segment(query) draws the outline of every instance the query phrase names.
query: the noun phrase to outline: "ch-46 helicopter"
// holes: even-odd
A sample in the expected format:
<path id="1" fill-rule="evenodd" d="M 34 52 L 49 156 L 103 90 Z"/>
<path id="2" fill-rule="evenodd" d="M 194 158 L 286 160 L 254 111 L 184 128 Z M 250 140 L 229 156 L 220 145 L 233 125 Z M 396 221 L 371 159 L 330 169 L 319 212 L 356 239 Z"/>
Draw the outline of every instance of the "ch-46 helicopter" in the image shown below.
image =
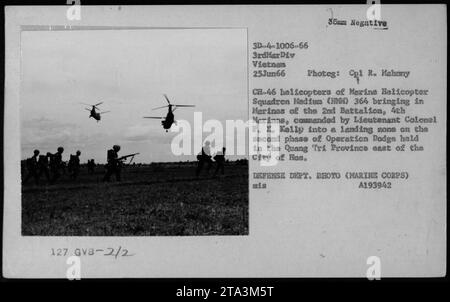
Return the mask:
<path id="1" fill-rule="evenodd" d="M 173 123 L 176 123 L 173 112 L 179 107 L 195 107 L 195 105 L 187 105 L 171 104 L 167 96 L 167 95 L 164 94 L 164 96 L 168 104 L 168 105 L 163 106 L 152 109 L 154 110 L 163 108 L 168 107 L 168 112 L 166 116 L 166 117 L 145 116 L 142 118 L 157 119 L 162 119 L 161 123 L 166 132 L 170 129 Z"/>
<path id="2" fill-rule="evenodd" d="M 94 118 L 98 123 L 101 119 L 101 114 L 107 113 L 111 111 L 97 112 L 96 110 L 100 109 L 97 107 L 103 103 L 104 102 L 100 102 L 94 105 L 84 103 L 80 103 L 82 104 L 90 106 L 92 106 L 92 108 L 85 108 L 85 110 L 90 111 L 90 115 L 89 118 Z"/>

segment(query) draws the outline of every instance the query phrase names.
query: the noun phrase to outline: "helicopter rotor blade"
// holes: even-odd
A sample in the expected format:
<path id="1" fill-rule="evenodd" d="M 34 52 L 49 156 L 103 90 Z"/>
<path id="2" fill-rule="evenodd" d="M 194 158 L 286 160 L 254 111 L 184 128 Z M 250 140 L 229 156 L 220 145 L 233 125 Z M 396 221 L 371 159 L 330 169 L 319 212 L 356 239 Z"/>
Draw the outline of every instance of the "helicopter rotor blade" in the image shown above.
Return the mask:
<path id="1" fill-rule="evenodd" d="M 166 94 L 164 94 L 164 96 L 169 105 L 171 104 Z"/>
<path id="2" fill-rule="evenodd" d="M 80 102 L 80 104 L 86 105 L 88 106 L 92 106 L 94 105 L 90 104 Z"/>
<path id="3" fill-rule="evenodd" d="M 165 108 L 169 106 L 167 105 L 159 107 L 156 108 L 151 109 L 154 110 Z"/>
<path id="4" fill-rule="evenodd" d="M 195 105 L 174 105 L 172 106 L 181 107 L 195 107 Z"/>
<path id="5" fill-rule="evenodd" d="M 90 111 L 92 110 L 89 108 L 85 108 L 85 110 Z"/>
<path id="6" fill-rule="evenodd" d="M 142 118 L 153 119 L 163 119 L 166 117 L 159 117 L 149 116 L 145 116 Z"/>
<path id="7" fill-rule="evenodd" d="M 111 112 L 112 111 L 103 111 L 105 112 L 100 112 L 100 114 L 103 114 Z"/>

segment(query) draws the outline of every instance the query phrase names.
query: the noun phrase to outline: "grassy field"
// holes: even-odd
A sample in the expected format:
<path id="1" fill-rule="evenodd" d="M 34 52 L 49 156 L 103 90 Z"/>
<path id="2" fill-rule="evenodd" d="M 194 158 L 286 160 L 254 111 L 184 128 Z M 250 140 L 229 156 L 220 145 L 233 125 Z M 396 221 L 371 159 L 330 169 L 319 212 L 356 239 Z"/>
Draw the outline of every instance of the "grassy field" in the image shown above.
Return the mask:
<path id="1" fill-rule="evenodd" d="M 199 178 L 195 178 L 195 164 L 170 164 L 139 166 L 128 166 L 122 173 L 122 182 L 106 183 L 102 182 L 104 168 L 98 167 L 95 175 L 88 175 L 84 167 L 78 180 L 74 181 L 65 176 L 55 185 L 44 184 L 37 186 L 30 182 L 22 187 L 22 235 L 57 236 L 174 236 L 197 235 L 248 235 L 248 166 L 231 162 L 226 165 L 225 176 L 212 177 L 213 168 L 207 176 L 205 170 Z"/>

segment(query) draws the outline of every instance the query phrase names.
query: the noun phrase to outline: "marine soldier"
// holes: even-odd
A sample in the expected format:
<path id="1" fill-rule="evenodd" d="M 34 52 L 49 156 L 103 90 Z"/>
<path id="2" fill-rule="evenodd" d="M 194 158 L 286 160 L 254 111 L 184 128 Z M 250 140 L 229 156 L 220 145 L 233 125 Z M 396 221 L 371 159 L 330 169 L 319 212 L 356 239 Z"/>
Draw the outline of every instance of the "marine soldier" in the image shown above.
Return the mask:
<path id="1" fill-rule="evenodd" d="M 38 165 L 38 174 L 39 178 L 44 174 L 47 180 L 47 182 L 50 182 L 49 162 L 50 157 L 51 159 L 52 154 L 49 152 L 47 152 L 46 155 L 41 155 L 39 156 Z"/>
<path id="2" fill-rule="evenodd" d="M 66 174 L 67 163 L 63 161 L 61 161 L 60 169 L 63 175 L 67 175 Z"/>
<path id="3" fill-rule="evenodd" d="M 90 174 L 94 174 L 95 170 L 96 163 L 95 165 L 94 159 L 90 159 L 90 161 L 89 159 L 87 163 L 88 173 Z"/>
<path id="4" fill-rule="evenodd" d="M 51 182 L 53 185 L 60 177 L 61 176 L 60 171 L 63 167 L 62 154 L 64 152 L 64 148 L 62 147 L 58 147 L 57 152 L 58 153 L 52 154 L 52 155 L 50 159 L 50 168 L 52 173 L 52 177 Z"/>
<path id="5" fill-rule="evenodd" d="M 25 184 L 32 176 L 35 180 L 36 185 L 40 184 L 39 183 L 38 164 L 38 158 L 40 151 L 36 149 L 33 153 L 34 153 L 32 157 L 27 159 L 26 162 L 26 166 L 28 173 L 23 183 Z"/>
<path id="6" fill-rule="evenodd" d="M 77 150 L 76 155 L 70 155 L 70 159 L 68 164 L 68 168 L 70 175 L 71 178 L 75 180 L 77 179 L 80 169 L 80 159 L 81 151 Z"/>
<path id="7" fill-rule="evenodd" d="M 208 174 L 211 167 L 213 162 L 212 162 L 210 153 L 210 142 L 208 141 L 206 141 L 204 147 L 202 147 L 202 151 L 197 156 L 198 161 L 198 165 L 196 171 L 196 176 L 198 177 L 205 163 L 207 164 L 207 172 Z"/>
<path id="8" fill-rule="evenodd" d="M 118 153 L 120 150 L 120 146 L 118 145 L 114 145 L 112 149 L 108 150 L 107 154 L 107 158 L 106 173 L 103 180 L 109 182 L 111 177 L 111 175 L 115 174 L 116 180 L 117 181 L 121 181 L 121 162 L 118 157 Z"/>
<path id="9" fill-rule="evenodd" d="M 224 146 L 222 149 L 222 153 L 221 151 L 218 151 L 214 157 L 214 159 L 216 163 L 216 169 L 214 173 L 214 176 L 216 176 L 220 169 L 222 175 L 224 175 L 224 171 L 225 155 L 226 148 Z"/>

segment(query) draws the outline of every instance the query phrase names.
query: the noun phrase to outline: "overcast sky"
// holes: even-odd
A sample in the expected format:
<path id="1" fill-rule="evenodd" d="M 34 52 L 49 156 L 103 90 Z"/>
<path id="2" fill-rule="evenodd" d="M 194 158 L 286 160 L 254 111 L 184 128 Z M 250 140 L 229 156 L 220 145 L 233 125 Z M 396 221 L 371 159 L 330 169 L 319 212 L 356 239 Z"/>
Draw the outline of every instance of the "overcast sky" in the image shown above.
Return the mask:
<path id="1" fill-rule="evenodd" d="M 33 149 L 37 148 L 42 152 L 55 152 L 58 145 L 65 148 L 64 160 L 80 148 L 82 152 L 82 163 L 93 157 L 97 162 L 105 162 L 107 150 L 117 143 L 122 146 L 121 154 L 140 152 L 135 162 L 147 162 L 193 160 L 195 156 L 179 158 L 171 154 L 170 144 L 176 133 L 164 132 L 159 120 L 143 119 L 144 115 L 165 116 L 166 110 L 152 110 L 152 108 L 165 105 L 163 94 L 167 94 L 172 103 L 193 104 L 197 108 L 180 108 L 175 113 L 175 119 L 193 121 L 194 111 L 202 112 L 203 120 L 216 119 L 223 122 L 227 119 L 248 120 L 246 35 L 243 29 L 157 29 L 151 30 L 91 30 L 69 31 L 23 31 L 21 37 L 22 74 L 21 89 L 21 121 L 22 159 L 31 156 Z M 79 102 L 94 104 L 100 99 L 105 102 L 99 108 L 112 111 L 103 115 L 100 123 L 88 118 L 89 114 Z"/>

